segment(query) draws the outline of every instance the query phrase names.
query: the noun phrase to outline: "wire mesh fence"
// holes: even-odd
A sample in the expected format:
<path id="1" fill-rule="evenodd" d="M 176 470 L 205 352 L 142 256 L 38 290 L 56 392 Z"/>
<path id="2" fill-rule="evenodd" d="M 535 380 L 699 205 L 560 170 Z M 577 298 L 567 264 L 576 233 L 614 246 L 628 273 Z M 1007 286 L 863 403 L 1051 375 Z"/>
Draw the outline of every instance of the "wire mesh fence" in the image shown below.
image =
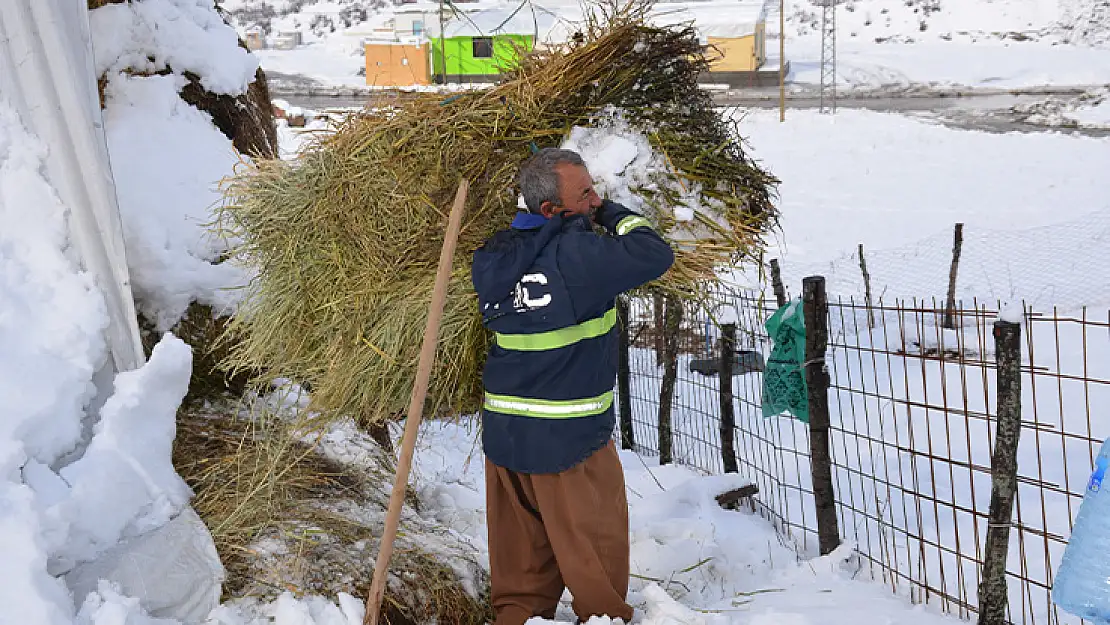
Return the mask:
<path id="1" fill-rule="evenodd" d="M 830 338 L 825 362 L 830 376 L 830 440 L 837 513 L 842 540 L 854 544 L 863 568 L 895 592 L 967 619 L 976 615 L 990 496 L 997 385 L 993 330 L 999 307 L 979 302 L 957 306 L 946 328 L 944 306 L 935 301 L 901 301 L 870 306 L 830 296 L 828 319 Z M 1054 607 L 1049 592 L 1100 445 L 1110 433 L 1110 314 L 1043 312 L 1023 311 L 1022 430 L 1018 453 L 1018 487 L 1008 555 L 1009 621 L 1026 625 L 1082 622 Z M 773 346 L 763 324 L 778 306 L 762 292 L 721 289 L 710 308 L 686 306 L 678 338 L 678 376 L 673 399 L 672 448 L 674 461 L 711 473 L 723 472 L 722 435 L 734 437 L 737 469 L 759 487 L 758 510 L 805 553 L 817 553 L 817 524 L 812 492 L 808 425 L 788 415 L 763 414 L 763 368 Z M 649 298 L 631 300 L 628 324 L 632 434 L 636 451 L 655 454 L 660 450 L 659 407 L 663 372 L 660 303 Z M 720 431 L 721 397 L 718 377 L 720 322 L 735 322 L 737 335 L 732 397 L 736 426 L 732 433 Z"/>

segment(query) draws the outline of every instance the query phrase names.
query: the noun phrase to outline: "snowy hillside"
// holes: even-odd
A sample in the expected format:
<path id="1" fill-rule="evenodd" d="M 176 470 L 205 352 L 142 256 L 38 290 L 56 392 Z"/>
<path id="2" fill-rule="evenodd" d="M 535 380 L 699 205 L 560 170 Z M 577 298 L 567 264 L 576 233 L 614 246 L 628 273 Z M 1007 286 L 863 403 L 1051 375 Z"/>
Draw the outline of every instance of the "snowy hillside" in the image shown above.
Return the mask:
<path id="1" fill-rule="evenodd" d="M 1012 89 L 1047 87 L 1096 87 L 1110 82 L 1110 3 L 1106 0 L 846 0 L 837 10 L 837 80 L 843 88 L 858 89 L 952 86 L 979 88 Z M 786 2 L 787 57 L 793 65 L 792 77 L 795 83 L 819 84 L 821 10 L 808 2 Z M 778 36 L 777 6 L 772 2 L 774 16 L 767 27 Z"/>
<path id="2" fill-rule="evenodd" d="M 1042 41 L 1098 45 L 1110 42 L 1110 4 L 1104 0 L 844 0 L 837 17 L 840 36 L 849 38 L 874 41 L 880 43 L 906 43 L 936 41 Z M 804 36 L 819 33 L 821 10 L 807 2 L 787 2 L 788 36 Z"/>
<path id="3" fill-rule="evenodd" d="M 243 28 L 257 27 L 267 34 L 282 31 L 294 30 L 321 37 L 341 29 L 359 25 L 392 4 L 389 0 L 220 0 L 217 4 L 224 11 L 231 16 L 237 26 Z"/>

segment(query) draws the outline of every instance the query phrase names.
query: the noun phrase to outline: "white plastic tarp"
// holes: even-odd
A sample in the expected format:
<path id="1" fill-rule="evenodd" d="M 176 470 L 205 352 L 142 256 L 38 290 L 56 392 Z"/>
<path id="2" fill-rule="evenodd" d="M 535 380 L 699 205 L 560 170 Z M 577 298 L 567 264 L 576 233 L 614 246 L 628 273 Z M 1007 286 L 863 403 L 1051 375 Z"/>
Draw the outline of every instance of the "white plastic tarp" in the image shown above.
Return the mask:
<path id="1" fill-rule="evenodd" d="M 0 94 L 19 114 L 25 126 L 47 146 L 46 175 L 65 205 L 71 209 L 70 235 L 84 268 L 94 276 L 104 295 L 110 320 L 108 337 L 113 373 L 132 370 L 145 362 L 130 285 L 121 223 L 105 137 L 95 74 L 86 0 L 0 0 Z M 112 376 L 102 372 L 98 379 L 110 383 Z M 111 389 L 99 389 L 102 396 Z"/>

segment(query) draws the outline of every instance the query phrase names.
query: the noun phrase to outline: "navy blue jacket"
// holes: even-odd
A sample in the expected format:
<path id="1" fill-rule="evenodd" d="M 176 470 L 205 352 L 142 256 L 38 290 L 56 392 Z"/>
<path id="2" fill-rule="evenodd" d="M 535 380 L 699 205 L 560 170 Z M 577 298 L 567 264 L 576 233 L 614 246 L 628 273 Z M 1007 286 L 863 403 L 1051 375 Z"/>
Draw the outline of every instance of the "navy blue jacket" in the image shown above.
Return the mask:
<path id="1" fill-rule="evenodd" d="M 606 201 L 597 212 L 596 221 L 606 229 L 606 235 L 595 234 L 588 216 L 546 217 L 525 213 L 518 214 L 511 228 L 496 233 L 473 255 L 472 278 L 485 325 L 495 333 L 483 375 L 485 398 L 482 414 L 482 433 L 484 454 L 494 464 L 520 473 L 556 473 L 574 466 L 608 443 L 614 428 L 613 391 L 617 370 L 616 296 L 662 276 L 674 262 L 674 251 L 652 228 L 646 219 L 618 204 Z"/>

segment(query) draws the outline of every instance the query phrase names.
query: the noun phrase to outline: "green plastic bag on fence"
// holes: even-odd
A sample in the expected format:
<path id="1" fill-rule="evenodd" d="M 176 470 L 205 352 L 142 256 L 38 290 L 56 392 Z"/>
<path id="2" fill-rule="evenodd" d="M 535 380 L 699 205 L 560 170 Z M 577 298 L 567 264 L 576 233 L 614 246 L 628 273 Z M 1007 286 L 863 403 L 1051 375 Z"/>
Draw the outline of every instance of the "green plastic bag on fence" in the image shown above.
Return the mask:
<path id="1" fill-rule="evenodd" d="M 804 376 L 805 348 L 805 329 L 802 303 L 799 298 L 778 309 L 765 323 L 765 327 L 774 345 L 767 361 L 763 377 L 762 400 L 762 412 L 765 417 L 773 417 L 787 412 L 806 424 L 809 420 L 807 394 L 807 388 Z"/>

